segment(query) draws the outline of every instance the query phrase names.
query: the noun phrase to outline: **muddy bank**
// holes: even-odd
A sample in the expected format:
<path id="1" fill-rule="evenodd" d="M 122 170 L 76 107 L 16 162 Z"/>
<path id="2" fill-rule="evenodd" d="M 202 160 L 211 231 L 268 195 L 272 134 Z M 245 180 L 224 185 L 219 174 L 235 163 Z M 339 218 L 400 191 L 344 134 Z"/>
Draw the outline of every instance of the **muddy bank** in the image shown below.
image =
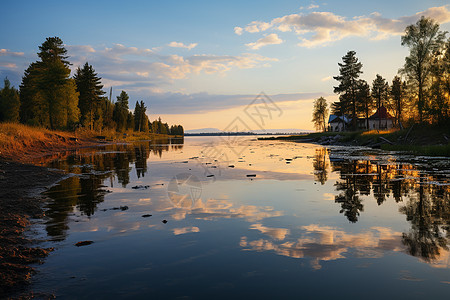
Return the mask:
<path id="1" fill-rule="evenodd" d="M 63 178 L 65 174 L 58 172 L 50 171 L 46 168 L 31 165 L 8 161 L 0 159 L 0 298 L 5 298 L 24 289 L 29 281 L 34 271 L 30 264 L 39 263 L 45 258 L 52 249 L 46 249 L 40 248 L 38 242 L 25 237 L 24 234 L 30 224 L 30 219 L 43 217 L 43 211 L 41 205 L 44 198 L 39 194 L 49 186 L 57 182 Z"/>

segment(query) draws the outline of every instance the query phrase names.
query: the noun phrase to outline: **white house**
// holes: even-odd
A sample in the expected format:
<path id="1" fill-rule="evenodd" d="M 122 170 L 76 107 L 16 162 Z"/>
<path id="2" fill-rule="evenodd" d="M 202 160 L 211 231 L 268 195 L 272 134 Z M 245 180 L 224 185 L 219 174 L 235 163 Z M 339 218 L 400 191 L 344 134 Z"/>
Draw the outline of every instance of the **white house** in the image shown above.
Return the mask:
<path id="1" fill-rule="evenodd" d="M 394 127 L 394 118 L 392 117 L 384 106 L 382 106 L 378 109 L 377 109 L 376 113 L 369 117 L 369 130 L 385 130 L 390 129 Z"/>
<path id="2" fill-rule="evenodd" d="M 341 116 L 331 115 L 329 116 L 328 125 L 328 131 L 335 132 L 339 132 L 347 130 L 350 124 L 350 119 L 346 116 Z"/>

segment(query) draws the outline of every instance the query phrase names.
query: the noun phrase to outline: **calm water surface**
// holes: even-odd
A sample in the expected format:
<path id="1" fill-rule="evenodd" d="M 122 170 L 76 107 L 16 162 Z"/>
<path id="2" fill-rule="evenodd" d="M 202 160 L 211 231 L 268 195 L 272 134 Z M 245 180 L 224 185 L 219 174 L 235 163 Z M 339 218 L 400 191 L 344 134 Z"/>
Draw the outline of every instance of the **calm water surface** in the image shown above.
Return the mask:
<path id="1" fill-rule="evenodd" d="M 46 217 L 36 228 L 46 240 L 45 246 L 56 247 L 54 251 L 38 269 L 32 289 L 36 291 L 49 291 L 62 298 L 109 299 L 117 298 L 140 299 L 310 299 L 343 298 L 430 299 L 447 298 L 450 293 L 450 160 L 442 158 L 413 157 L 361 148 L 331 147 L 287 142 L 257 141 L 250 137 L 240 137 L 232 143 L 219 137 L 188 137 L 181 141 L 144 142 L 133 145 L 115 145 L 83 150 L 50 163 L 50 167 L 64 170 L 73 175 L 49 190 Z M 75 243 L 87 240 L 94 241 L 91 245 L 76 248 Z"/>

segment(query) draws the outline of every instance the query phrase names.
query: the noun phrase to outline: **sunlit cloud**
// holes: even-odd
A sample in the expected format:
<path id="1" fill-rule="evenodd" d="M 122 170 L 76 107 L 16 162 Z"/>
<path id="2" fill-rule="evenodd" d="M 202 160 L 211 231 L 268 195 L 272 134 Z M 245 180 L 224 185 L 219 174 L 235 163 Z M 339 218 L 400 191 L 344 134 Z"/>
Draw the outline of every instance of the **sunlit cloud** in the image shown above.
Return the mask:
<path id="1" fill-rule="evenodd" d="M 237 26 L 237 27 L 234 28 L 234 30 L 235 34 L 240 35 L 242 35 L 243 31 L 243 28 Z"/>
<path id="2" fill-rule="evenodd" d="M 276 240 L 284 240 L 285 238 L 289 233 L 289 229 L 283 228 L 275 228 L 263 226 L 263 225 L 259 223 L 257 224 L 252 224 L 249 229 L 255 229 L 260 231 L 260 232 L 269 236 Z"/>
<path id="3" fill-rule="evenodd" d="M 280 44 L 284 41 L 283 40 L 279 38 L 277 34 L 273 33 L 268 35 L 263 38 L 260 39 L 253 43 L 249 43 L 245 45 L 253 50 L 257 50 L 262 47 L 268 45 Z"/>
<path id="4" fill-rule="evenodd" d="M 236 206 L 230 201 L 225 199 L 221 200 L 213 199 L 208 199 L 204 201 L 198 199 L 193 206 L 187 206 L 182 208 L 176 207 L 168 207 L 163 210 L 172 210 L 171 217 L 175 220 L 182 220 L 189 216 L 196 219 L 210 220 L 219 219 L 229 219 L 242 218 L 250 222 L 258 222 L 266 218 L 282 216 L 283 212 L 274 210 L 274 208 L 269 206 L 242 205 Z"/>
<path id="5" fill-rule="evenodd" d="M 0 56 L 24 56 L 24 52 L 14 52 L 7 49 L 0 49 Z"/>
<path id="6" fill-rule="evenodd" d="M 174 41 L 168 44 L 169 47 L 180 48 L 184 48 L 190 50 L 194 48 L 199 44 L 197 43 L 192 43 L 188 45 L 183 44 L 185 43 L 179 42 Z"/>
<path id="7" fill-rule="evenodd" d="M 323 78 L 322 77 L 321 81 L 324 82 L 328 81 L 332 79 L 332 76 L 328 76 Z"/>
<path id="8" fill-rule="evenodd" d="M 270 23 L 258 21 L 253 21 L 245 27 L 245 31 L 249 32 L 250 33 L 255 33 L 264 31 L 268 29 L 272 26 Z"/>
<path id="9" fill-rule="evenodd" d="M 401 241 L 401 233 L 393 231 L 389 228 L 381 227 L 373 227 L 366 231 L 354 234 L 332 227 L 312 224 L 310 225 L 301 227 L 302 233 L 301 237 L 296 240 L 289 240 L 282 243 L 267 239 L 261 239 L 250 241 L 245 236 L 240 239 L 240 246 L 245 250 L 260 251 L 272 251 L 279 255 L 297 258 L 312 258 L 311 264 L 314 269 L 321 269 L 320 262 L 340 259 L 344 259 L 347 252 L 352 248 L 358 257 L 371 258 L 375 258 L 382 257 L 386 251 L 402 251 L 403 247 Z"/>
<path id="10" fill-rule="evenodd" d="M 4 62 L 0 62 L 0 67 L 2 67 L 12 69 L 16 68 L 18 66 L 14 63 Z"/>
<path id="11" fill-rule="evenodd" d="M 164 55 L 150 48 L 142 48 L 127 46 L 120 44 L 115 44 L 110 47 L 101 48 L 97 48 L 87 45 L 73 45 L 67 46 L 73 64 L 72 69 L 75 70 L 78 66 L 82 66 L 87 61 L 93 65 L 98 74 L 103 78 L 103 83 L 107 86 L 106 82 L 110 83 L 119 88 L 133 88 L 139 91 L 139 87 L 151 87 L 160 86 L 163 84 L 171 84 L 175 80 L 185 79 L 192 75 L 205 74 L 217 74 L 224 75 L 229 71 L 233 69 L 245 69 L 261 67 L 266 67 L 268 63 L 278 60 L 257 54 L 251 53 L 244 53 L 240 55 L 223 55 L 201 54 L 188 56 L 184 56 L 176 54 Z M 196 44 L 185 45 L 181 44 L 191 49 Z M 171 46 L 181 47 L 180 42 Z"/>
<path id="12" fill-rule="evenodd" d="M 380 13 L 375 12 L 367 16 L 357 16 L 349 18 L 335 14 L 331 12 L 316 12 L 292 14 L 276 18 L 269 22 L 253 21 L 242 29 L 250 33 L 262 32 L 269 29 L 278 30 L 282 32 L 292 32 L 296 34 L 300 40 L 299 46 L 304 47 L 310 47 L 323 46 L 343 39 L 347 37 L 365 37 L 374 40 L 384 39 L 389 37 L 403 34 L 406 26 L 415 23 L 422 16 L 430 17 L 442 24 L 450 22 L 450 12 L 446 6 L 432 7 L 413 15 L 400 17 L 396 19 L 386 18 L 382 17 Z M 307 8 L 317 8 L 313 3 Z"/>
<path id="13" fill-rule="evenodd" d="M 182 228 L 175 228 L 172 230 L 174 234 L 175 235 L 179 235 L 189 233 L 195 233 L 200 232 L 200 229 L 197 227 L 184 227 Z"/>

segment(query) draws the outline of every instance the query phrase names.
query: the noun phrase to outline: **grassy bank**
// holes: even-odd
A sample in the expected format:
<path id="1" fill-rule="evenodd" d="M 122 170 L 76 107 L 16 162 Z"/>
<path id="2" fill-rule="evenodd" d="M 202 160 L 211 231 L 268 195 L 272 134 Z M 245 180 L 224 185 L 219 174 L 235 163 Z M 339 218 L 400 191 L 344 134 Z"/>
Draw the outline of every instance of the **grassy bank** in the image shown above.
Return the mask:
<path id="1" fill-rule="evenodd" d="M 130 142 L 142 140 L 149 140 L 173 137 L 173 136 L 132 131 L 124 133 L 120 133 L 113 130 L 103 131 L 101 133 L 83 129 L 79 129 L 74 132 L 59 131 L 13 123 L 0 123 L 0 158 L 15 161 L 33 163 L 37 157 L 41 157 L 58 152 L 72 150 L 83 147 L 91 147 L 101 143 L 114 142 Z"/>
<path id="2" fill-rule="evenodd" d="M 287 136 L 271 138 L 266 139 L 285 140 L 303 142 L 313 142 L 325 145 L 344 145 L 365 146 L 393 151 L 404 151 L 419 155 L 442 156 L 450 156 L 450 125 L 446 124 L 441 126 L 417 125 L 400 130 L 376 131 L 378 130 L 366 131 L 344 132 L 334 132 L 312 133 L 307 135 L 295 136 Z M 265 138 L 261 138 L 263 141 Z"/>

